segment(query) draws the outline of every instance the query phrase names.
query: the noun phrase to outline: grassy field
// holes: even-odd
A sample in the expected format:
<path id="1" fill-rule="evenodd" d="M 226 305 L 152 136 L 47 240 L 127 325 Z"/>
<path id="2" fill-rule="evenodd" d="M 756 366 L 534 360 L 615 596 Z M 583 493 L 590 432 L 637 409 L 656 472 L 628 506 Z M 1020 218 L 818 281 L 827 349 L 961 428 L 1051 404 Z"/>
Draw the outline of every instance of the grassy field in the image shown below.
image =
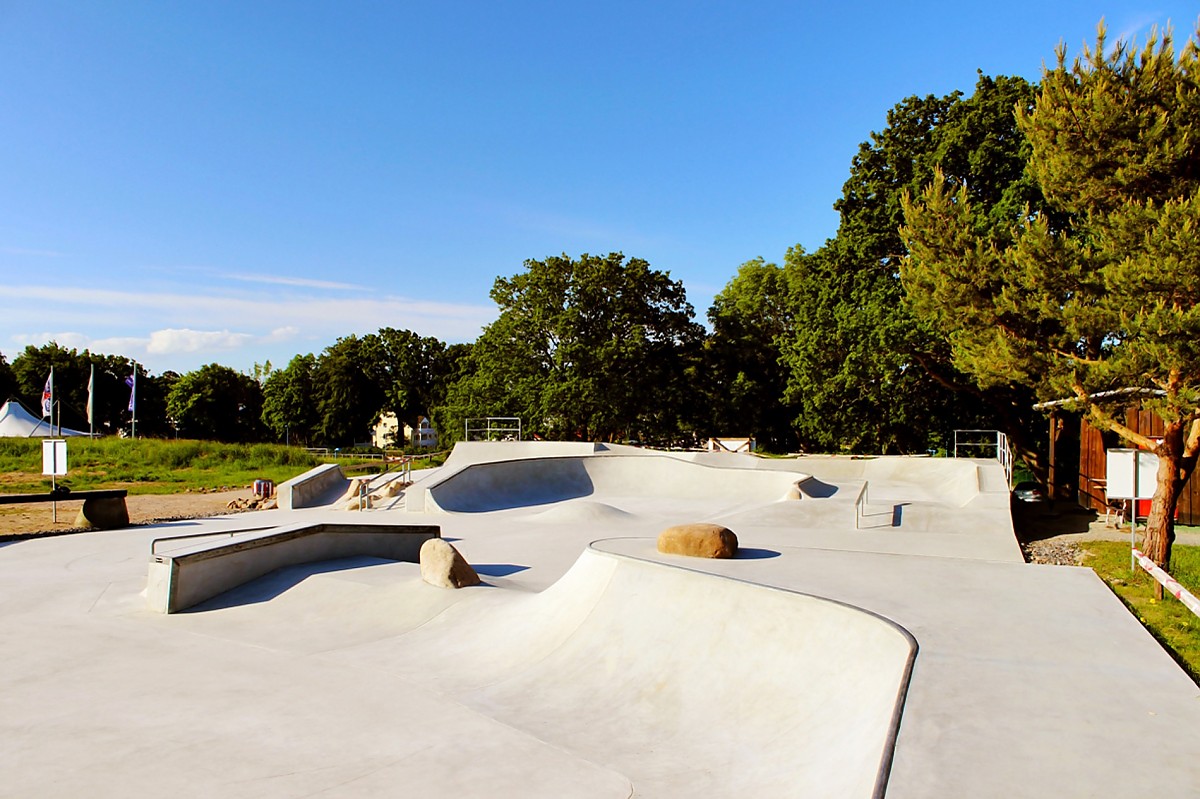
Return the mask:
<path id="1" fill-rule="evenodd" d="M 1168 595 L 1160 602 L 1153 598 L 1155 580 L 1139 567 L 1134 574 L 1130 570 L 1129 544 L 1125 543 L 1090 541 L 1081 545 L 1086 554 L 1082 565 L 1093 568 L 1147 628 L 1173 655 L 1194 680 L 1200 683 L 1200 619 L 1179 602 Z M 1194 594 L 1200 596 L 1200 546 L 1173 546 L 1170 573 L 1177 581 Z"/>
<path id="2" fill-rule="evenodd" d="M 256 479 L 269 479 L 277 483 L 295 476 L 320 463 L 316 457 L 302 449 L 270 444 L 227 444 L 203 441 L 105 438 L 103 439 L 68 439 L 68 474 L 57 482 L 74 490 L 101 488 L 125 488 L 136 494 L 172 493 L 245 486 Z M 42 475 L 42 447 L 40 439 L 18 439 L 0 438 L 0 493 L 41 492 L 50 490 L 51 478 Z"/>

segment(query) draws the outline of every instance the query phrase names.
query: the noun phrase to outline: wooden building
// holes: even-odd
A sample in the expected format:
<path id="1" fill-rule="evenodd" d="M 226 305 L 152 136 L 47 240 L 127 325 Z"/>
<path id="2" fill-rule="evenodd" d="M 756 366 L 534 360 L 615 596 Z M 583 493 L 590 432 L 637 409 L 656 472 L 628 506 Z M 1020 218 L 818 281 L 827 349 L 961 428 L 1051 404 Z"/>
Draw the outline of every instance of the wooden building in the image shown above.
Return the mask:
<path id="1" fill-rule="evenodd" d="M 1084 417 L 1079 420 L 1077 444 L 1078 460 L 1076 488 L 1078 501 L 1081 506 L 1103 513 L 1106 507 L 1106 499 L 1104 491 L 1107 463 L 1105 450 L 1132 447 L 1115 433 L 1098 430 Z M 1200 525 L 1200 480 L 1194 472 L 1180 497 L 1177 521 L 1186 525 Z M 1125 415 L 1125 424 L 1134 431 L 1151 438 L 1162 437 L 1164 426 L 1162 419 L 1151 411 L 1129 408 Z M 1063 424 L 1055 437 L 1058 445 L 1051 454 L 1058 473 L 1067 472 L 1065 468 L 1073 459 L 1075 445 L 1070 440 L 1070 416 L 1059 416 Z M 1059 486 L 1066 482 L 1059 480 Z"/>

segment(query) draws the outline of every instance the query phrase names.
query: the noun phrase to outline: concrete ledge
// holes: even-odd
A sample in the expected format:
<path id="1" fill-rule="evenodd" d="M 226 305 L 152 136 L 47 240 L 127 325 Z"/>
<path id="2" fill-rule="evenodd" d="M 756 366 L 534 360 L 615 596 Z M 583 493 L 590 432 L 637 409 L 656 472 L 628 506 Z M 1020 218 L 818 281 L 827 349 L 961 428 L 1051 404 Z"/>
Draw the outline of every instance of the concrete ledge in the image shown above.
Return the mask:
<path id="1" fill-rule="evenodd" d="M 318 506 L 329 502 L 345 492 L 349 483 L 339 464 L 323 464 L 278 485 L 276 491 L 278 508 L 288 510 Z"/>
<path id="2" fill-rule="evenodd" d="M 420 547 L 428 539 L 440 537 L 440 527 L 433 525 L 382 525 L 316 524 L 282 528 L 248 539 L 210 541 L 171 555 L 151 555 L 146 594 L 149 608 L 164 613 L 176 613 L 278 569 L 299 564 L 363 555 L 418 563 Z"/>

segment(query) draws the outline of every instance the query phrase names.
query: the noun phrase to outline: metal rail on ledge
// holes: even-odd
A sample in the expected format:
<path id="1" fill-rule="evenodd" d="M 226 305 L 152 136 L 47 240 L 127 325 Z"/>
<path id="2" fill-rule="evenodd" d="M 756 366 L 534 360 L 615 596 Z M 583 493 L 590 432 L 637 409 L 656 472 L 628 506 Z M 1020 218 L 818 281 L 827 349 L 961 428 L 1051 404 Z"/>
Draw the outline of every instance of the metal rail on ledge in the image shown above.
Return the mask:
<path id="1" fill-rule="evenodd" d="M 158 554 L 156 547 L 161 542 L 186 540 L 190 539 L 205 538 L 215 536 L 227 536 L 232 537 L 240 533 L 244 533 L 272 529 L 273 525 L 265 525 L 248 528 L 241 528 L 233 530 L 210 531 L 206 532 L 159 537 L 151 540 L 151 557 Z"/>

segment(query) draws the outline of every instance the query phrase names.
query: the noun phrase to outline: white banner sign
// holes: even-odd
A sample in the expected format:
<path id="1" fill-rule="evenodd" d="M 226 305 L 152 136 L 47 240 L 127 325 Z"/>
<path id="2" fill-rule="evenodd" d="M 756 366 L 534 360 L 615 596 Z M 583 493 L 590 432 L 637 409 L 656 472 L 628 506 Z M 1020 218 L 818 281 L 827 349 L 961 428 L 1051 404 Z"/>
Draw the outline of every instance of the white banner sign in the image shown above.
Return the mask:
<path id="1" fill-rule="evenodd" d="M 1148 451 L 1129 449 L 1107 449 L 1106 454 L 1106 499 L 1152 499 L 1156 489 L 1159 460 L 1157 455 Z"/>
<path id="2" fill-rule="evenodd" d="M 45 439 L 43 443 L 43 475 L 52 476 L 63 476 L 67 474 L 67 441 L 63 439 Z"/>

